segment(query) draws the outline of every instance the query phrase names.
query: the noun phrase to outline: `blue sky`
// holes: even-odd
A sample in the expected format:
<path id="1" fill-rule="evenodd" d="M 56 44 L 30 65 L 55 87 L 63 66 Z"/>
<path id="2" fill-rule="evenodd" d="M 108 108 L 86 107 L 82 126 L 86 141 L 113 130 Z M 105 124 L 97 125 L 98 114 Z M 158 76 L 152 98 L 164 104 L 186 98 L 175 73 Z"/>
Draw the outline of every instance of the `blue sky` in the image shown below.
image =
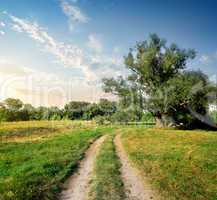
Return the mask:
<path id="1" fill-rule="evenodd" d="M 77 100 L 96 101 L 100 98 L 107 97 L 100 89 L 100 80 L 104 77 L 114 77 L 126 73 L 123 64 L 123 57 L 137 41 L 145 40 L 150 33 L 157 33 L 169 42 L 175 42 L 180 46 L 186 48 L 196 48 L 197 56 L 193 63 L 189 63 L 189 68 L 200 69 L 209 75 L 211 79 L 216 80 L 217 70 L 217 28 L 216 24 L 217 16 L 217 1 L 213 0 L 200 1 L 194 0 L 81 0 L 0 0 L 0 80 L 1 84 L 0 99 L 11 97 L 21 98 L 24 102 L 28 102 L 37 105 L 61 105 L 70 100 Z"/>

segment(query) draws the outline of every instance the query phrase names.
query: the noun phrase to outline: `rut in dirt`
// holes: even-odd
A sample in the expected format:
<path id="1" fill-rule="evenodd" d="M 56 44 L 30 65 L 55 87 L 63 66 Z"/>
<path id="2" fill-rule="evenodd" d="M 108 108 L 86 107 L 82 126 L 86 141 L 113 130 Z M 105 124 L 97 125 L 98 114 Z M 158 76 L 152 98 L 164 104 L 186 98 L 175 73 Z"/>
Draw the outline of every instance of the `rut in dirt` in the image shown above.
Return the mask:
<path id="1" fill-rule="evenodd" d="M 91 180 L 92 176 L 92 173 L 94 169 L 94 163 L 101 145 L 102 145 L 105 140 L 106 136 L 102 136 L 102 137 L 95 141 L 87 151 L 85 155 L 85 157 L 81 162 L 78 171 L 74 174 L 66 181 L 64 185 L 64 189 L 60 195 L 60 200 L 86 200 L 88 199 L 89 189 L 89 184 Z"/>
<path id="2" fill-rule="evenodd" d="M 132 165 L 125 151 L 121 141 L 120 135 L 115 136 L 115 142 L 117 154 L 120 159 L 122 165 L 121 170 L 121 174 L 123 181 L 126 193 L 127 199 L 132 200 L 158 200 L 160 199 L 152 189 L 145 179 L 145 177 L 141 177 L 141 175 Z"/>

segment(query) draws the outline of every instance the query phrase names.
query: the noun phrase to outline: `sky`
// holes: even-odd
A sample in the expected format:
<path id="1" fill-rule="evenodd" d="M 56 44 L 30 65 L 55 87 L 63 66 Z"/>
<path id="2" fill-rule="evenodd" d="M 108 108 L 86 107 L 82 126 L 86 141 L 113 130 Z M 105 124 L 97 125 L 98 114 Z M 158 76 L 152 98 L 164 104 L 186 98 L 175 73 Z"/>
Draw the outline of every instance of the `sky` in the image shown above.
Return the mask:
<path id="1" fill-rule="evenodd" d="M 109 94 L 104 94 L 101 88 L 101 79 L 105 77 L 116 77 L 127 73 L 123 63 L 123 58 L 134 45 L 139 41 L 146 40 L 150 33 L 156 33 L 170 43 L 174 42 L 183 48 L 193 48 L 198 52 L 195 60 L 188 64 L 188 69 L 201 70 L 207 74 L 211 80 L 216 80 L 217 72 L 217 1 L 212 0 L 127 0 L 7 0 L 0 0 L 0 101 L 9 97 L 18 98 L 26 103 L 30 103 L 36 106 L 62 106 L 70 100 L 95 102 L 102 98 L 112 98 Z"/>

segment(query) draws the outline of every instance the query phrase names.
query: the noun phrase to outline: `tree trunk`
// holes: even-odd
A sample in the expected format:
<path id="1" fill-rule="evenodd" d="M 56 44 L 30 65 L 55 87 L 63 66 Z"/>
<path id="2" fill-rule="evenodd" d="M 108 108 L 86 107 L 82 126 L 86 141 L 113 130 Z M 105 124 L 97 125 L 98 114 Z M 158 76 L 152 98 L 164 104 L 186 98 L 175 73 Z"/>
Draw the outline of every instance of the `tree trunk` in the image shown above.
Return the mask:
<path id="1" fill-rule="evenodd" d="M 156 128 L 163 128 L 164 126 L 162 118 L 156 117 L 155 118 L 156 124 Z"/>
<path id="2" fill-rule="evenodd" d="M 163 118 L 162 119 L 162 114 L 158 111 L 159 112 L 155 113 L 155 117 L 156 125 L 157 128 L 161 128 L 164 127 Z"/>

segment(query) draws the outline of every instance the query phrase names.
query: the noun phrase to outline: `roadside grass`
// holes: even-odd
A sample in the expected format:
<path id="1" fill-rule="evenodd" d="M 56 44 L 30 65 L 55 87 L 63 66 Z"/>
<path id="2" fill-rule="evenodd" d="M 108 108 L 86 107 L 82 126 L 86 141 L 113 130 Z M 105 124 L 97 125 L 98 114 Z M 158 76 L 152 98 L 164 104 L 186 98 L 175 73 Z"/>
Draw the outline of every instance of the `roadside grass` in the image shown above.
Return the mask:
<path id="1" fill-rule="evenodd" d="M 157 188 L 162 196 L 166 199 L 179 200 L 216 200 L 217 196 L 217 132 L 195 131 L 162 130 L 138 128 L 136 129 L 129 128 L 123 131 L 122 140 L 125 148 L 130 158 L 144 176 L 145 175 L 150 178 L 150 181 L 153 185 L 153 187 Z"/>
<path id="2" fill-rule="evenodd" d="M 0 200 L 22 200 L 24 199 L 33 200 L 55 199 L 56 194 L 60 191 L 61 184 L 68 175 L 70 175 L 77 166 L 79 160 L 83 157 L 84 153 L 88 147 L 94 140 L 105 132 L 109 132 L 110 128 L 90 128 L 85 130 L 79 129 L 69 131 L 44 140 L 31 141 L 22 143 L 17 143 L 13 142 L 0 144 Z"/>
<path id="3" fill-rule="evenodd" d="M 93 181 L 92 180 L 91 186 L 90 199 L 93 200 L 123 200 L 125 199 L 125 195 L 124 186 L 122 181 L 120 172 L 121 164 L 118 157 L 117 158 L 114 142 L 113 143 L 114 138 L 114 134 L 108 136 L 101 148 L 96 160 L 95 165 Z"/>

